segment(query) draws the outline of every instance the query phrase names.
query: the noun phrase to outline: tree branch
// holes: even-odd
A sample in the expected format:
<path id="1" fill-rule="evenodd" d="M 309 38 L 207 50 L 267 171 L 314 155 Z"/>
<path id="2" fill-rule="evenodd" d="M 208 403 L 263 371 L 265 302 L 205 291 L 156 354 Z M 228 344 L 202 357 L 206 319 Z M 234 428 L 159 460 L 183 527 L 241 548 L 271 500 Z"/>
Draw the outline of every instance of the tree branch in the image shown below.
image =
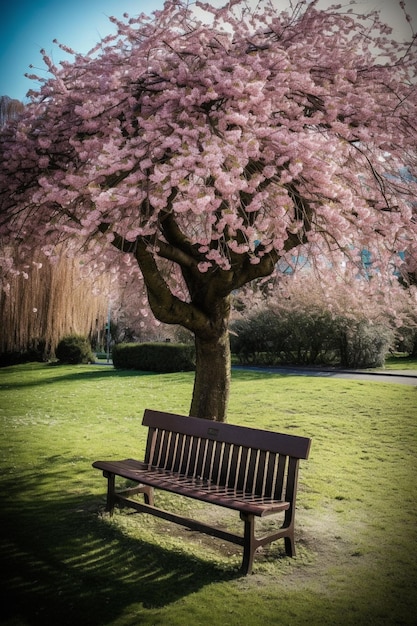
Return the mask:
<path id="1" fill-rule="evenodd" d="M 162 322 L 169 324 L 180 324 L 194 333 L 199 332 L 210 326 L 207 316 L 193 304 L 184 302 L 172 294 L 158 267 L 152 252 L 148 248 L 147 243 L 142 239 L 138 239 L 135 254 L 136 259 L 142 274 L 147 290 L 150 307 L 156 318 Z"/>

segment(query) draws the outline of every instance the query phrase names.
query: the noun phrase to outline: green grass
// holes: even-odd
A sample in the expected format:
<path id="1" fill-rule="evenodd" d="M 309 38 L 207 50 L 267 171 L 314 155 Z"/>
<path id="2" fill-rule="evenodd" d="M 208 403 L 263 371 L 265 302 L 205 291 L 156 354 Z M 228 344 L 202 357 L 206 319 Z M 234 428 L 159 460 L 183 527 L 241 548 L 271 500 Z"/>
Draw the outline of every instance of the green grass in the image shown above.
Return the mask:
<path id="1" fill-rule="evenodd" d="M 302 464 L 296 521 L 297 558 L 285 558 L 282 542 L 277 542 L 256 557 L 253 576 L 239 577 L 240 549 L 154 518 L 137 515 L 127 510 L 116 512 L 112 519 L 103 514 L 105 480 L 90 464 L 98 458 L 141 457 L 146 443 L 141 421 L 144 407 L 187 413 L 192 387 L 193 373 L 157 375 L 120 371 L 102 365 L 53 367 L 36 363 L 0 369 L 1 537 L 3 603 L 1 623 L 10 626 L 64 624 L 83 626 L 165 626 L 346 625 L 415 624 L 417 569 L 415 547 L 417 539 L 415 461 L 417 454 L 417 387 L 371 382 L 275 375 L 241 371 L 233 372 L 229 422 L 311 436 L 313 441 L 310 459 Z M 217 516 L 230 525 L 237 524 L 234 514 L 227 520 L 212 507 L 162 494 L 158 502 L 204 517 Z"/>
<path id="2" fill-rule="evenodd" d="M 394 370 L 413 370 L 417 371 L 417 358 L 408 355 L 403 353 L 397 353 L 387 357 L 385 365 L 385 369 Z"/>

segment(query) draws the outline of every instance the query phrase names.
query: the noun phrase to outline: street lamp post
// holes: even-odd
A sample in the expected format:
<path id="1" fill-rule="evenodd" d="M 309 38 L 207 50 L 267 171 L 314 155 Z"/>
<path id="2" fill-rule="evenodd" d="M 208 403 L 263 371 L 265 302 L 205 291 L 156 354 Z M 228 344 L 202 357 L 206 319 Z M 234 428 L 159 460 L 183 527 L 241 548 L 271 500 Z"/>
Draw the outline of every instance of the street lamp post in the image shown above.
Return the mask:
<path id="1" fill-rule="evenodd" d="M 106 348 L 107 356 L 107 363 L 111 362 L 110 361 L 110 353 L 111 333 L 111 305 L 109 302 L 108 309 L 108 313 L 106 329 L 107 330 L 106 339 L 106 344 L 107 350 Z"/>

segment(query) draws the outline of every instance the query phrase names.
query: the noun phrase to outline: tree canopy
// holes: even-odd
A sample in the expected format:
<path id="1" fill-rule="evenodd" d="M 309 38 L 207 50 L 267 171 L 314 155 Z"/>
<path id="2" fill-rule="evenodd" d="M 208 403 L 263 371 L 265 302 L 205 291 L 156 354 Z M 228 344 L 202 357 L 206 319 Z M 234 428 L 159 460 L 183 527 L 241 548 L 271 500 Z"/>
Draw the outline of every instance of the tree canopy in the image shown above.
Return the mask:
<path id="1" fill-rule="evenodd" d="M 191 412 L 202 417 L 224 419 L 228 390 L 229 353 L 227 335 L 231 293 L 254 279 L 270 275 L 281 261 L 294 267 L 300 254 L 328 268 L 342 265 L 356 273 L 362 271 L 364 249 L 372 260 L 366 275 L 392 273 L 392 267 L 413 273 L 417 265 L 416 180 L 416 39 L 410 28 L 410 42 L 399 42 L 390 37 L 390 27 L 381 23 L 377 11 L 365 16 L 355 13 L 355 5 L 319 10 L 316 1 L 299 3 L 290 10 L 278 12 L 272 3 L 260 3 L 254 8 L 241 0 L 235 0 L 220 8 L 199 2 L 169 1 L 150 17 L 141 15 L 116 21 L 117 33 L 101 41 L 94 50 L 56 67 L 45 52 L 44 60 L 50 73 L 17 122 L 9 124 L 1 135 L 0 235 L 4 243 L 19 240 L 21 254 L 37 246 L 50 256 L 57 243 L 70 238 L 97 269 L 109 268 L 121 277 L 141 272 L 152 311 L 159 320 L 184 326 L 196 335 L 197 373 Z M 211 363 L 208 356 L 212 350 L 218 356 Z M 220 371 L 216 380 L 206 370 Z"/>

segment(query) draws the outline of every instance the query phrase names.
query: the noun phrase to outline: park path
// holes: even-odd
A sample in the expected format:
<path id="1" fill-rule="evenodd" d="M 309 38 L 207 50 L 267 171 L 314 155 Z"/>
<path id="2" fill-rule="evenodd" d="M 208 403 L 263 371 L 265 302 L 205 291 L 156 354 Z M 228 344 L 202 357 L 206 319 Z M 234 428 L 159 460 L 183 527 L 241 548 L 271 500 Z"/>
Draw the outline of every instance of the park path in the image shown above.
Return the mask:
<path id="1" fill-rule="evenodd" d="M 366 370 L 346 369 L 324 368 L 294 367 L 267 367 L 245 366 L 234 366 L 233 369 L 240 370 L 245 370 L 258 371 L 270 374 L 274 374 L 304 376 L 309 376 L 358 380 L 364 380 L 378 382 L 401 384 L 417 386 L 417 370 Z"/>

